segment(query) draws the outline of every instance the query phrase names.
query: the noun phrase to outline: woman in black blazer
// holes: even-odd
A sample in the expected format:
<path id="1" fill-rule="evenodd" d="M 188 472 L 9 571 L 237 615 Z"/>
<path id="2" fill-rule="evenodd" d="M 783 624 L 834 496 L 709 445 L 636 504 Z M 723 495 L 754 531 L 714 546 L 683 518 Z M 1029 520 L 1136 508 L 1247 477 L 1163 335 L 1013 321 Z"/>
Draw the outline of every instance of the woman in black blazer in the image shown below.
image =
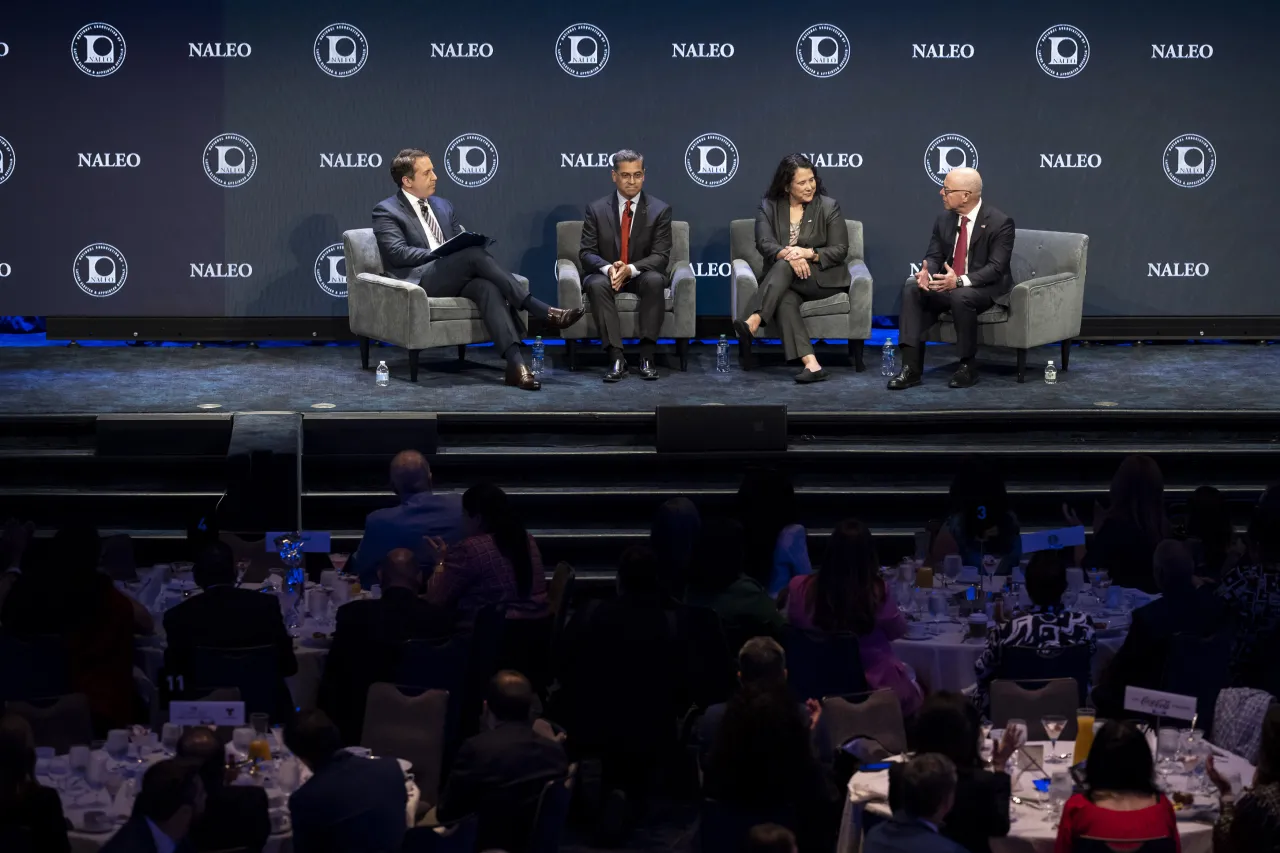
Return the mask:
<path id="1" fill-rule="evenodd" d="M 748 351 L 751 338 L 760 326 L 775 327 L 782 339 L 787 360 L 800 358 L 806 369 L 796 376 L 797 383 L 821 382 L 829 377 L 817 360 L 800 315 L 802 302 L 826 298 L 850 287 L 851 276 L 845 261 L 848 248 L 848 232 L 838 202 L 828 197 L 812 160 L 799 152 L 783 157 L 756 215 L 755 234 L 757 248 L 764 260 L 763 276 L 756 294 L 749 301 L 742 316 L 733 323 L 744 353 Z"/>

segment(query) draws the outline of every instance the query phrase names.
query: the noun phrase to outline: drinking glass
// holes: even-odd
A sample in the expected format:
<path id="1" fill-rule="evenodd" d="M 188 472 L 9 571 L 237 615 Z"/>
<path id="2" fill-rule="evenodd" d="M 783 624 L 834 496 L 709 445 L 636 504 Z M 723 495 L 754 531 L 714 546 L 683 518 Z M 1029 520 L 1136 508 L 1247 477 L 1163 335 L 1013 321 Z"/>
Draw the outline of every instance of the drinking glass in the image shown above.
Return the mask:
<path id="1" fill-rule="evenodd" d="M 70 748 L 68 756 L 70 769 L 74 772 L 84 775 L 87 771 L 90 762 L 91 752 L 88 746 L 81 745 L 77 745 Z"/>
<path id="2" fill-rule="evenodd" d="M 1071 777 L 1066 771 L 1056 771 L 1051 774 L 1049 788 L 1047 793 L 1048 797 L 1048 806 L 1045 821 L 1052 820 L 1055 825 L 1059 822 L 1061 811 L 1072 794 L 1073 788 Z"/>
<path id="3" fill-rule="evenodd" d="M 1180 746 L 1178 729 L 1166 727 L 1159 730 L 1157 737 L 1157 769 L 1161 776 L 1167 778 L 1174 770 L 1178 757 Z"/>
<path id="4" fill-rule="evenodd" d="M 939 622 L 945 618 L 947 614 L 947 600 L 945 596 L 940 594 L 935 593 L 928 597 L 928 611 L 931 617 L 932 627 L 932 633 L 936 634 L 940 633 Z"/>
<path id="5" fill-rule="evenodd" d="M 53 783 L 53 787 L 60 792 L 65 790 L 65 786 L 66 780 L 70 773 L 71 769 L 69 756 L 57 756 L 50 759 L 47 766 L 47 772 Z"/>
<path id="6" fill-rule="evenodd" d="M 1096 719 L 1096 711 L 1092 708 L 1081 708 L 1076 711 L 1077 723 L 1077 732 L 1072 763 L 1078 764 L 1087 759 L 1093 743 L 1094 735 L 1094 726 Z"/>
<path id="7" fill-rule="evenodd" d="M 243 758 L 248 755 L 249 747 L 254 738 L 254 729 L 250 727 L 235 727 L 232 733 L 232 744 L 239 756 Z"/>
<path id="8" fill-rule="evenodd" d="M 182 734 L 182 725 L 171 723 L 164 723 L 162 729 L 161 742 L 165 749 L 171 752 L 176 752 L 177 746 Z"/>
<path id="9" fill-rule="evenodd" d="M 1050 750 L 1047 763 L 1061 763 L 1067 756 L 1058 754 L 1056 744 L 1067 723 L 1067 717 L 1056 715 L 1046 715 L 1041 718 L 1041 723 L 1051 742 Z"/>
<path id="10" fill-rule="evenodd" d="M 1080 592 L 1068 588 L 1063 594 L 1061 599 L 1064 609 L 1069 610 L 1074 610 L 1079 600 Z"/>
<path id="11" fill-rule="evenodd" d="M 261 712 L 249 714 L 250 725 L 257 736 L 266 737 L 270 731 L 269 714 Z"/>

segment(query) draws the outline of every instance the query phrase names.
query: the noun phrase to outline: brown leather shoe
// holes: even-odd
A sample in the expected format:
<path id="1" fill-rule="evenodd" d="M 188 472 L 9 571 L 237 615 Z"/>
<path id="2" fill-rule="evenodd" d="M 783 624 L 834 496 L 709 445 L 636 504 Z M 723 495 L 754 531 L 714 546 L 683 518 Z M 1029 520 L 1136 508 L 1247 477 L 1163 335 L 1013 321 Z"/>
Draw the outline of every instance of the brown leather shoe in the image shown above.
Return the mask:
<path id="1" fill-rule="evenodd" d="M 508 362 L 505 373 L 504 384 L 508 386 L 513 386 L 528 391 L 539 391 L 541 386 L 539 381 L 527 365 L 521 363 L 517 366 Z"/>
<path id="2" fill-rule="evenodd" d="M 576 323 L 585 316 L 585 307 L 580 307 L 571 309 L 553 308 L 548 309 L 547 323 L 553 328 L 558 329 L 564 329 Z"/>

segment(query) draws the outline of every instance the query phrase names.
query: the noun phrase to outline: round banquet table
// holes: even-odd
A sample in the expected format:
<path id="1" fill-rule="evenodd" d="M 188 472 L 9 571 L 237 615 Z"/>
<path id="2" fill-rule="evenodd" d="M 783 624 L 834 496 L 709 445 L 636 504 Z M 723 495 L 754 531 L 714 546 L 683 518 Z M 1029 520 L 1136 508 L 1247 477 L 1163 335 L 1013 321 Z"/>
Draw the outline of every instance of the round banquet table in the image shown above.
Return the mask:
<path id="1" fill-rule="evenodd" d="M 850 779 L 837 849 L 839 853 L 859 853 L 862 847 L 864 812 L 888 817 L 888 772 L 880 771 L 871 773 L 857 773 Z M 1056 839 L 1055 816 L 1050 817 L 1046 807 L 1036 809 L 1029 805 L 1014 805 L 1010 803 L 1011 830 L 1006 838 L 991 838 L 992 853 L 1052 853 Z M 1183 853 L 1212 853 L 1212 825 L 1217 818 L 1216 795 L 1197 796 L 1195 810 L 1179 813 L 1178 825 Z M 1245 759 L 1214 747 L 1215 764 L 1226 776 L 1236 772 L 1246 785 L 1253 779 L 1254 767 Z M 1045 796 L 1033 790 L 1032 779 L 1042 776 L 1036 771 L 1014 773 L 1012 793 L 1032 802 L 1042 803 Z M 1175 789 L 1180 789 L 1187 779 L 1181 773 L 1168 777 Z M 1059 753 L 1070 754 L 1074 745 L 1067 741 L 1058 741 Z M 1050 765 L 1050 771 L 1067 770 L 1067 763 Z M 1048 741 L 1036 742 L 1048 749 Z"/>

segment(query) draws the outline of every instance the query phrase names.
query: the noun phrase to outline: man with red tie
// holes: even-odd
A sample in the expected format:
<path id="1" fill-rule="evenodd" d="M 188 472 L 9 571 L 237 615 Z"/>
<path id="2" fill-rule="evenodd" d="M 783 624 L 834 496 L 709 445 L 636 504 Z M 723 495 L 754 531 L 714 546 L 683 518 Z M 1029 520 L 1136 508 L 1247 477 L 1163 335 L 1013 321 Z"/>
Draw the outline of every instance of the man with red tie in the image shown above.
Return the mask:
<path id="1" fill-rule="evenodd" d="M 936 220 L 925 259 L 918 274 L 904 284 L 899 324 L 902 371 L 888 382 L 889 390 L 903 390 L 922 383 L 924 338 L 941 313 L 949 312 L 955 326 L 961 364 L 948 383 L 950 388 L 968 388 L 979 381 L 976 366 L 978 315 L 996 304 L 1007 306 L 1013 285 L 1011 262 L 1015 236 L 1014 220 L 982 200 L 982 178 L 974 168 L 954 168 L 946 174 L 941 192 L 945 212 Z"/>
<path id="2" fill-rule="evenodd" d="M 667 272 L 672 241 L 672 211 L 666 203 L 642 191 L 645 174 L 643 155 L 626 148 L 611 156 L 611 175 L 616 191 L 587 205 L 580 246 L 580 260 L 583 271 L 593 271 L 584 278 L 583 289 L 611 365 L 603 380 L 614 383 L 625 378 L 629 372 L 622 346 L 620 322 L 616 301 L 619 292 L 638 295 L 638 330 L 640 342 L 640 378 L 650 381 L 660 378 L 654 364 L 654 353 L 664 314 L 664 292 L 669 284 Z"/>

